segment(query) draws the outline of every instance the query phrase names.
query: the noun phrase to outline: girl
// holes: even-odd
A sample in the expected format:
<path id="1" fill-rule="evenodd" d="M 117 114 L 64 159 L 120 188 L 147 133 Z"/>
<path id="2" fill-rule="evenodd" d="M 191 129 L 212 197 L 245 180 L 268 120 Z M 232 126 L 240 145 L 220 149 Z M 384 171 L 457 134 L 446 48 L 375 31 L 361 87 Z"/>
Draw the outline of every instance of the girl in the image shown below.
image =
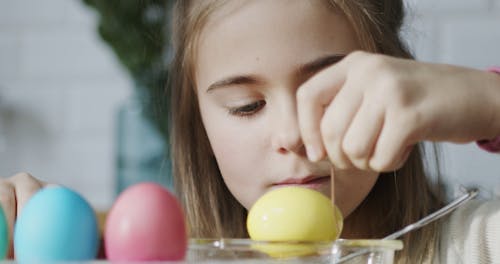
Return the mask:
<path id="1" fill-rule="evenodd" d="M 170 82 L 172 138 L 172 151 L 176 187 L 185 209 L 192 237 L 247 237 L 245 223 L 247 211 L 260 196 L 271 189 L 293 184 L 315 189 L 329 196 L 329 169 L 331 163 L 336 167 L 335 200 L 346 219 L 342 238 L 380 238 L 440 208 L 443 202 L 438 189 L 431 184 L 425 175 L 419 143 L 423 140 L 461 142 L 495 138 L 500 132 L 500 77 L 492 73 L 445 65 L 427 64 L 414 61 L 398 35 L 403 18 L 402 0 L 359 0 L 353 1 L 329 0 L 256 0 L 252 1 L 206 0 L 185 0 L 177 2 L 173 24 L 174 56 Z M 398 261 L 402 263 L 443 262 L 480 262 L 485 257 L 498 255 L 499 237 L 490 236 L 488 231 L 500 232 L 500 205 L 496 201 L 478 205 L 471 204 L 445 221 L 433 223 L 404 237 L 405 249 L 398 254 Z M 17 177 L 8 180 L 9 192 L 1 191 L 3 199 L 23 201 L 32 193 L 25 187 L 38 181 L 31 177 Z M 16 214 L 15 206 L 5 207 L 12 224 Z M 488 142 L 494 150 L 494 141 Z"/>
<path id="2" fill-rule="evenodd" d="M 267 190 L 293 184 L 314 188 L 329 196 L 329 161 L 336 166 L 335 199 L 345 218 L 344 238 L 380 238 L 435 211 L 443 204 L 438 192 L 428 181 L 423 169 L 421 149 L 416 144 L 422 140 L 466 142 L 500 135 L 500 77 L 492 73 L 444 65 L 416 63 L 397 35 L 403 20 L 403 4 L 401 0 L 228 1 L 178 1 L 174 21 L 174 59 L 172 65 L 172 149 L 176 187 L 186 210 L 192 237 L 246 237 L 245 222 L 247 209 Z M 435 223 L 404 236 L 405 248 L 398 257 L 401 262 L 420 263 L 433 260 L 453 263 L 454 241 L 444 241 L 440 248 L 440 238 L 456 230 L 439 232 L 446 224 Z M 500 220 L 500 207 L 497 202 L 488 212 L 496 212 L 496 218 L 484 218 L 486 224 Z M 486 242 L 499 252 L 499 238 Z M 468 251 L 462 251 L 465 263 L 470 262 Z M 492 253 L 486 248 L 482 253 L 485 257 Z M 471 250 L 477 250 L 480 245 L 476 243 Z"/>

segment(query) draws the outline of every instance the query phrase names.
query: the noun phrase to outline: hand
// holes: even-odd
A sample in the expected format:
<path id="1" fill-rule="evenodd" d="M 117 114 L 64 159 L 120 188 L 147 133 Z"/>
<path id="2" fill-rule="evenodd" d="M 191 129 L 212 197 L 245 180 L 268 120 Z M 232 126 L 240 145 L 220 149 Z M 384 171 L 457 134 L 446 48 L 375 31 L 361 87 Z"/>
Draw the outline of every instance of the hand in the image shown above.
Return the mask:
<path id="1" fill-rule="evenodd" d="M 406 160 L 413 146 L 420 141 L 447 141 L 460 143 L 500 136 L 500 77 L 492 73 L 447 65 L 430 64 L 362 52 L 354 52 L 336 64 L 324 69 L 304 83 L 297 91 L 297 101 L 299 126 L 309 159 L 317 161 L 327 156 L 334 165 L 342 169 L 354 167 L 365 170 L 382 171 L 390 171 L 400 168 Z"/>
<path id="2" fill-rule="evenodd" d="M 14 224 L 22 209 L 31 196 L 37 191 L 47 185 L 47 184 L 26 173 L 20 173 L 8 178 L 0 178 L 0 203 L 4 212 L 8 224 L 9 234 L 9 250 L 7 256 L 8 258 L 12 258 L 14 253 L 13 246 L 13 230 Z"/>

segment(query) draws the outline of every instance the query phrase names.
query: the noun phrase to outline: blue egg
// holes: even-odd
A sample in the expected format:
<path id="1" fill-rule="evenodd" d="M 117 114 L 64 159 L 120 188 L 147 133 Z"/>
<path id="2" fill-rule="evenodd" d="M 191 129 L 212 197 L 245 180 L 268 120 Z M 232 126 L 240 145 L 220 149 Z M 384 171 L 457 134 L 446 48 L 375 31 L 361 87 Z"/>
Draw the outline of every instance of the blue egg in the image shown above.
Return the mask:
<path id="1" fill-rule="evenodd" d="M 40 190 L 30 199 L 22 211 L 15 225 L 14 236 L 14 248 L 17 261 L 30 263 L 35 262 L 70 261 L 91 260 L 95 258 L 97 254 L 99 243 L 99 234 L 97 220 L 94 211 L 84 198 L 75 192 L 67 188 L 61 187 L 49 187 Z"/>
<path id="2" fill-rule="evenodd" d="M 5 258 L 7 253 L 8 247 L 8 227 L 5 215 L 3 211 L 2 206 L 0 206 L 0 260 Z"/>

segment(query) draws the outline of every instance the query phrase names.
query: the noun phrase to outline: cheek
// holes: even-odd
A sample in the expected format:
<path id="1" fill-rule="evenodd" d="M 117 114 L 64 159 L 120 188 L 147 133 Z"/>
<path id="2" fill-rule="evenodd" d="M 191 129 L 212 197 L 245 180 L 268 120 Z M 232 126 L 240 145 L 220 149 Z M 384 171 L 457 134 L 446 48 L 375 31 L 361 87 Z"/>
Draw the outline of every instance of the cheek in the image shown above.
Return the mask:
<path id="1" fill-rule="evenodd" d="M 259 148 L 260 143 L 257 136 L 254 138 L 248 136 L 249 131 L 245 127 L 245 126 L 222 121 L 223 122 L 215 122 L 211 124 L 206 124 L 207 134 L 214 154 L 219 163 L 225 167 L 239 167 L 244 168 L 249 163 L 256 162 L 259 160 L 255 160 L 255 154 Z"/>
<path id="2" fill-rule="evenodd" d="M 266 136 L 262 129 L 256 129 L 258 124 L 252 124 L 247 120 L 239 120 L 226 114 L 219 114 L 211 115 L 208 111 L 204 113 L 204 123 L 207 134 L 220 171 L 225 183 L 233 195 L 244 207 L 248 208 L 263 192 L 265 184 L 265 171 L 268 166 L 266 157 L 265 140 Z"/>
<path id="3" fill-rule="evenodd" d="M 335 184 L 336 182 L 336 202 L 345 217 L 346 217 L 356 209 L 367 196 L 370 192 L 375 184 L 379 176 L 378 173 L 354 170 L 350 170 L 348 171 L 339 171 L 337 174 Z"/>
<path id="4" fill-rule="evenodd" d="M 253 142 L 248 140 L 239 140 L 223 136 L 223 140 L 214 140 L 213 150 L 215 155 L 220 172 L 226 185 L 235 198 L 246 208 L 248 209 L 258 197 L 262 194 L 263 172 L 262 168 L 266 167 L 265 160 L 261 160 L 258 155 L 254 155 L 259 152 L 256 148 L 257 142 Z"/>
<path id="5" fill-rule="evenodd" d="M 242 180 L 246 177 L 244 172 L 248 170 L 247 169 L 248 165 L 253 158 L 250 156 L 248 147 L 244 142 L 228 137 L 230 136 L 224 137 L 221 133 L 220 138 L 212 140 L 212 148 L 220 170 L 223 176 L 226 181 L 237 180 Z"/>

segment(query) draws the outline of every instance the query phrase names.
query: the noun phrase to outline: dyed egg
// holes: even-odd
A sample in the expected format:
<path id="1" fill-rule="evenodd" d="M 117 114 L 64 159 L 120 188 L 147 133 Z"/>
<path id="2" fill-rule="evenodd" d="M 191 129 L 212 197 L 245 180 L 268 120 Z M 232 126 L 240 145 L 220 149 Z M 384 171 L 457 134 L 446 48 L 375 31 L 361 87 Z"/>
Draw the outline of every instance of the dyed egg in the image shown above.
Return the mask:
<path id="1" fill-rule="evenodd" d="M 105 248 L 107 258 L 112 261 L 147 261 L 180 260 L 184 258 L 187 247 L 187 235 L 183 211 L 177 199 L 165 188 L 155 183 L 141 183 L 128 188 L 118 197 L 107 218 L 105 230 Z"/>
<path id="2" fill-rule="evenodd" d="M 35 193 L 25 206 L 16 222 L 14 233 L 14 244 L 16 259 L 19 262 L 25 262 L 29 263 L 38 262 L 93 260 L 98 252 L 99 240 L 98 225 L 94 211 L 85 199 L 75 192 L 67 188 L 61 187 L 50 187 L 42 189 Z"/>
<path id="3" fill-rule="evenodd" d="M 8 247 L 8 226 L 7 224 L 5 215 L 1 206 L 0 207 L 0 260 L 5 258 L 7 253 Z"/>
<path id="4" fill-rule="evenodd" d="M 253 240 L 272 241 L 299 241 L 303 242 L 320 241 L 331 241 L 337 239 L 341 231 L 343 221 L 342 216 L 337 207 L 333 205 L 327 197 L 321 193 L 307 188 L 297 187 L 285 187 L 273 190 L 265 194 L 254 204 L 249 212 L 247 219 L 247 228 L 250 236 Z"/>

